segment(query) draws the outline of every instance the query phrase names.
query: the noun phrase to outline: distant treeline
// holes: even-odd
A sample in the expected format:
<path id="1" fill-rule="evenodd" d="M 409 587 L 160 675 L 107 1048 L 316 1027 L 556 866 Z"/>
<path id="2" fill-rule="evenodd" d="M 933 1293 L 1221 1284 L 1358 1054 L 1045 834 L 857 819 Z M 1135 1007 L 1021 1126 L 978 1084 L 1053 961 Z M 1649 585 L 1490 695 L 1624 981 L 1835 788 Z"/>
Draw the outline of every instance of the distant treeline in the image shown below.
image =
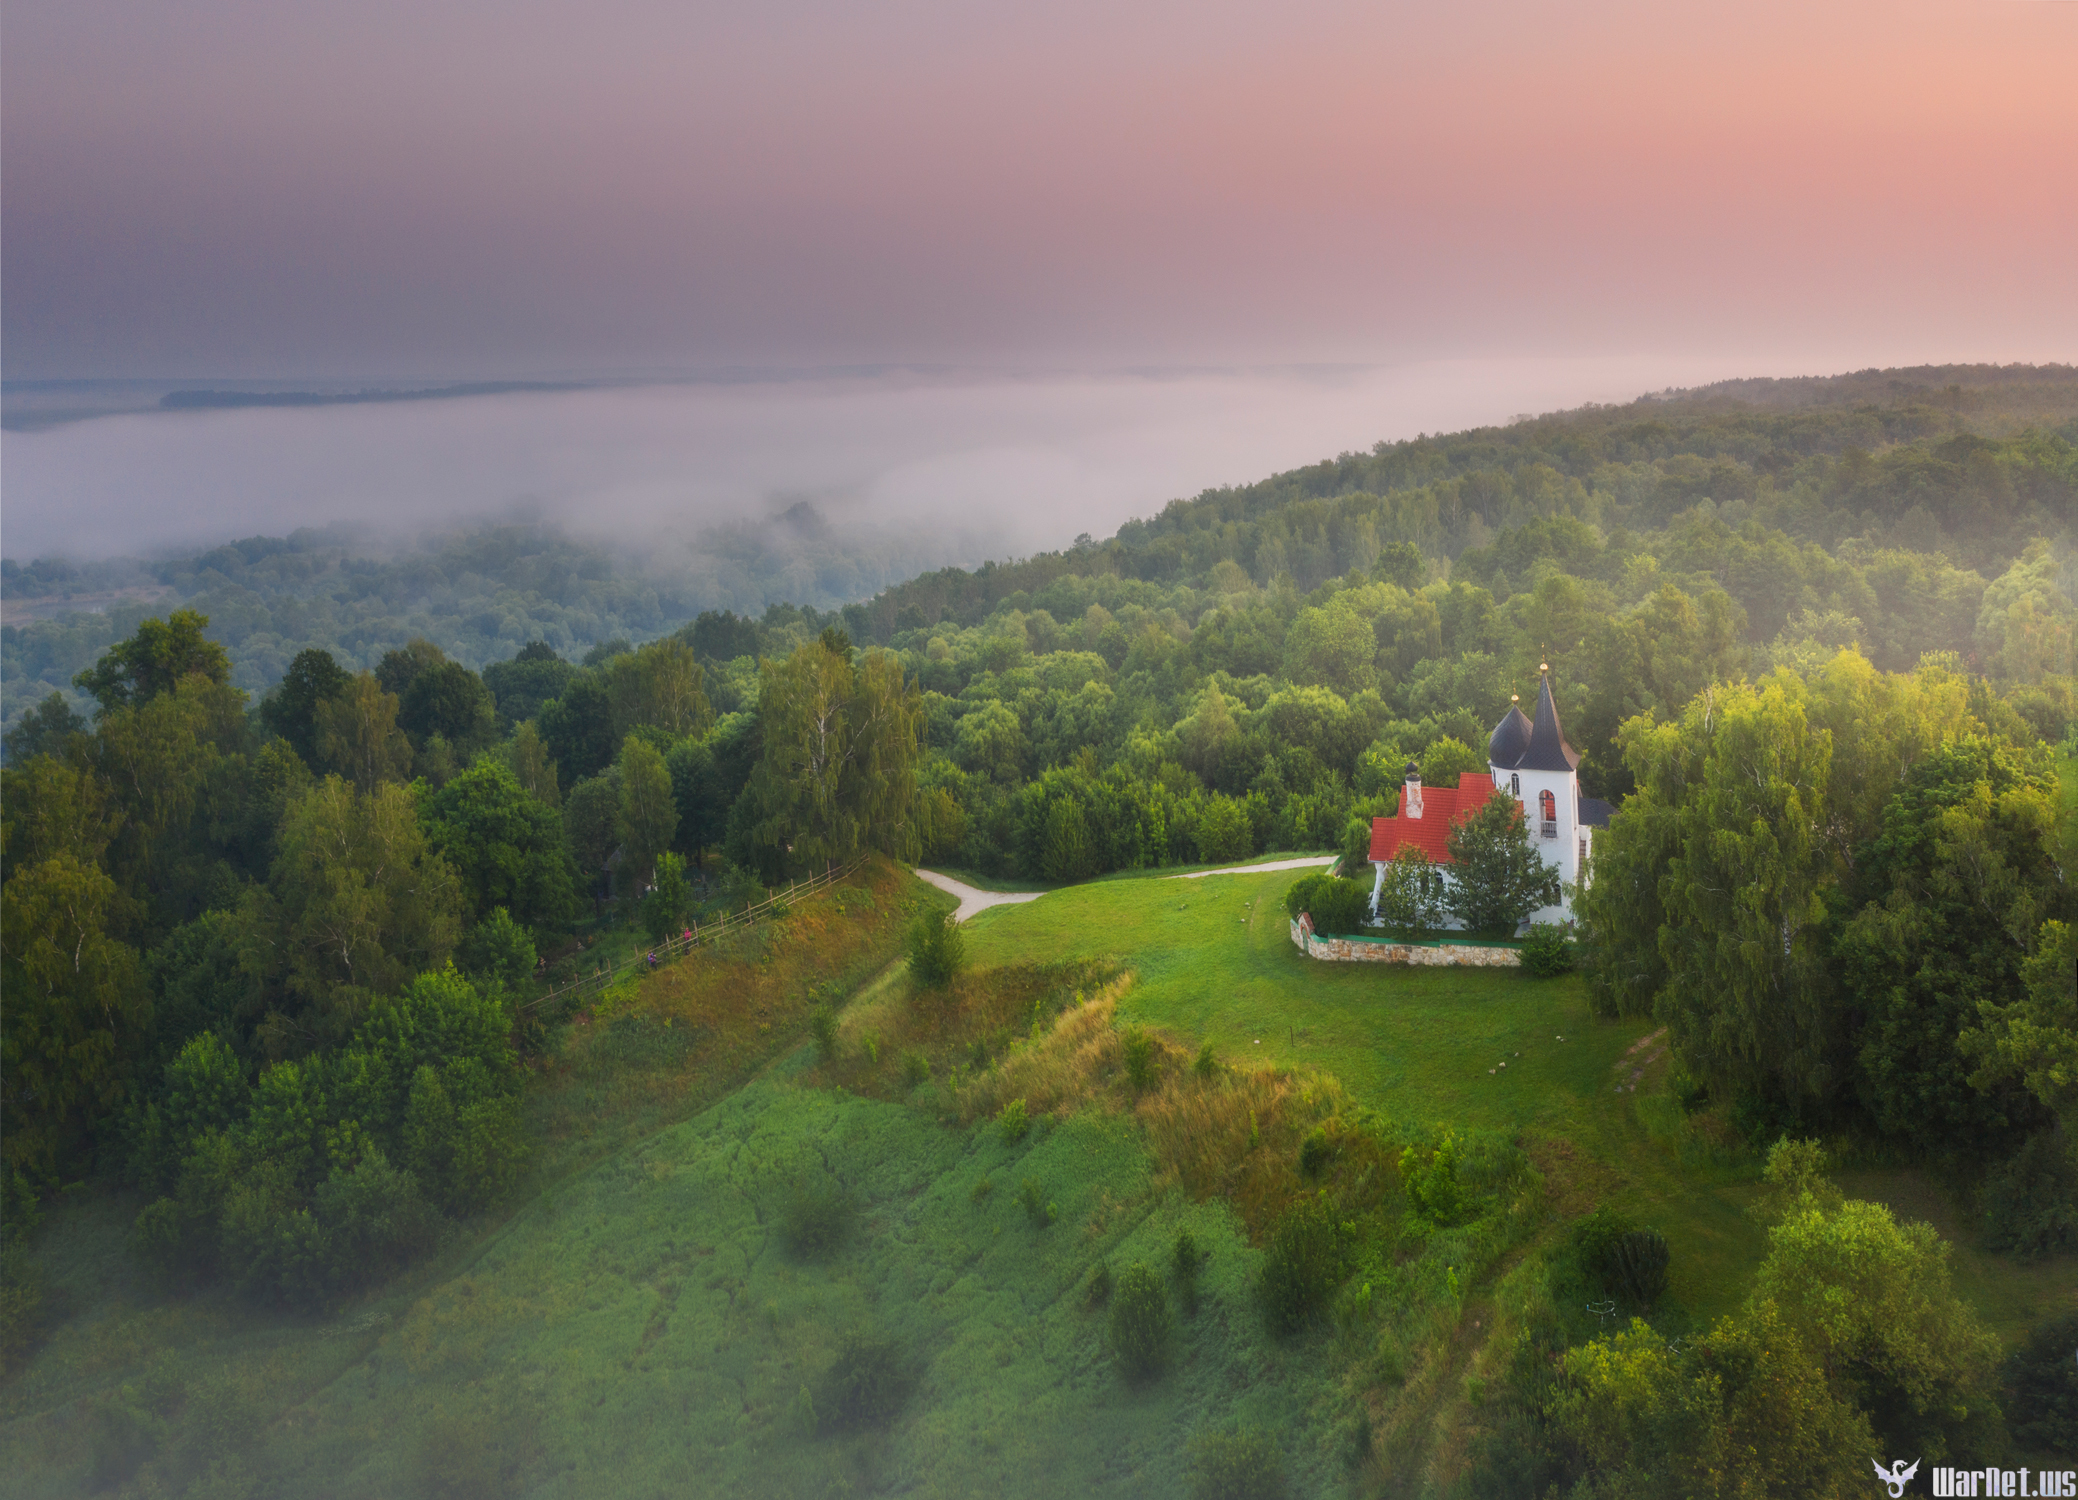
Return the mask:
<path id="1" fill-rule="evenodd" d="M 292 408 L 419 401 L 529 393 L 567 392 L 586 388 L 579 383 L 509 381 L 464 383 L 438 387 L 403 389 L 368 388 L 350 392 L 280 391 L 248 391 L 217 389 L 179 390 L 166 393 L 158 403 L 161 409 L 172 411 L 254 408 Z"/>

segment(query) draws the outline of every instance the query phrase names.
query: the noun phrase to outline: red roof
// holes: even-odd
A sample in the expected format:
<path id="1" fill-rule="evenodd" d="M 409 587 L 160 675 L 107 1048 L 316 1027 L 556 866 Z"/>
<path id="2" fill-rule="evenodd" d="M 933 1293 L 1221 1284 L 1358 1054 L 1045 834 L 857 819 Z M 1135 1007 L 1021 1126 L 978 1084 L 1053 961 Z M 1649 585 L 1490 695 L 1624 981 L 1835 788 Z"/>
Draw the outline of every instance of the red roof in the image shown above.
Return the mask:
<path id="1" fill-rule="evenodd" d="M 1395 817 L 1373 819 L 1369 858 L 1373 861 L 1390 861 L 1403 846 L 1412 845 L 1421 849 L 1433 863 L 1446 864 L 1452 862 L 1447 845 L 1448 828 L 1469 818 L 1495 796 L 1495 786 L 1489 774 L 1469 773 L 1454 787 L 1431 786 L 1422 788 L 1422 817 L 1407 817 L 1407 790 L 1402 786 Z"/>

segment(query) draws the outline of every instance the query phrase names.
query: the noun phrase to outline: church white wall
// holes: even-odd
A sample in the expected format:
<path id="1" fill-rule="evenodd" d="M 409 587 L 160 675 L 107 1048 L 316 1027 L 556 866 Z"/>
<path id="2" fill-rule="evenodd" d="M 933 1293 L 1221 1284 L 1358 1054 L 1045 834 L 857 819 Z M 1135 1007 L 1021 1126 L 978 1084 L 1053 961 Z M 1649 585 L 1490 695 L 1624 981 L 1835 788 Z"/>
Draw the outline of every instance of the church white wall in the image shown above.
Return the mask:
<path id="1" fill-rule="evenodd" d="M 1578 777 L 1571 772 L 1512 771 L 1492 766 L 1497 789 L 1514 794 L 1522 805 L 1531 843 L 1546 863 L 1556 869 L 1563 884 L 1570 887 L 1579 883 Z M 1530 921 L 1556 923 L 1571 920 L 1570 906 L 1563 894 L 1559 902 L 1533 913 Z M 1548 791 L 1552 794 L 1554 817 L 1548 821 L 1541 816 L 1541 793 Z"/>

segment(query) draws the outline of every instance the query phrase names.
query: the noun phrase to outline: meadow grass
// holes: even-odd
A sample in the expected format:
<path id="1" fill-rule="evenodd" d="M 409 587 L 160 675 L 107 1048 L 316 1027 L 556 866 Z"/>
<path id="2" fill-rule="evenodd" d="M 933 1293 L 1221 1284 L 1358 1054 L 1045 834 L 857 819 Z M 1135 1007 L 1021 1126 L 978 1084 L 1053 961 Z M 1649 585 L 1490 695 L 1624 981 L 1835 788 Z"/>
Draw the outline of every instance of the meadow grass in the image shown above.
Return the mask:
<path id="1" fill-rule="evenodd" d="M 1578 977 L 1542 981 L 1515 970 L 1332 963 L 1307 958 L 1292 945 L 1281 897 L 1299 872 L 1093 883 L 1054 891 L 1035 903 L 985 910 L 968 923 L 968 949 L 975 964 L 1014 964 L 1044 954 L 1052 961 L 1130 962 L 1135 981 L 1118 999 L 1120 1020 L 1161 1026 L 1191 1049 L 1208 1041 L 1224 1063 L 1241 1068 L 1265 1065 L 1330 1074 L 1354 1100 L 1398 1121 L 1494 1129 L 1519 1134 L 1551 1186 L 1556 1214 L 1569 1215 L 1609 1201 L 1678 1244 L 1673 1294 L 1700 1317 L 1728 1311 L 1742 1298 L 1764 1241 L 1749 1213 L 1752 1169 L 1739 1154 L 1690 1141 L 1686 1122 L 1655 1121 L 1670 1141 L 1655 1141 L 1638 1106 L 1656 1097 L 1667 1059 L 1651 1022 L 1595 1020 Z"/>

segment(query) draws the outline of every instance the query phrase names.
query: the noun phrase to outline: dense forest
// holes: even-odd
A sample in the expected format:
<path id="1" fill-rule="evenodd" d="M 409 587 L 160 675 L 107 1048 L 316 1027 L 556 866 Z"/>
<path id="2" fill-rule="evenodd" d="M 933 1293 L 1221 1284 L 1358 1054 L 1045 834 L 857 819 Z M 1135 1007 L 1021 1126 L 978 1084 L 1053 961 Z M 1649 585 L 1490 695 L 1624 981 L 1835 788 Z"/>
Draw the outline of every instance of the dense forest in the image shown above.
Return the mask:
<path id="1" fill-rule="evenodd" d="M 67 685 L 10 712 L 4 804 L 5 1165 L 11 1222 L 64 1181 L 121 1173 L 147 1193 L 132 1245 L 173 1280 L 216 1279 L 303 1304 L 382 1276 L 503 1189 L 525 1148 L 514 1110 L 529 1033 L 517 1008 L 542 961 L 581 935 L 632 925 L 649 939 L 869 851 L 1048 884 L 1283 849 L 1356 849 L 1413 760 L 1437 784 L 1483 768 L 1487 731 L 1548 664 L 1587 788 L 1619 806 L 1580 904 L 1579 957 L 1605 1014 L 1654 1014 L 1670 1028 L 1689 1104 L 1717 1103 L 1757 1146 L 1809 1129 L 1983 1177 L 2003 1242 L 2029 1255 L 2078 1247 L 2078 1183 L 2068 1148 L 2077 964 L 2056 764 L 2074 753 L 2078 375 L 2050 369 L 1729 388 L 1401 443 L 1176 504 L 1110 539 L 1016 562 L 932 573 L 874 594 L 834 576 L 762 612 L 697 611 L 542 531 L 501 527 L 376 565 L 310 539 L 237 544 L 162 572 L 189 608 L 8 627 L 9 693 L 69 669 Z"/>

